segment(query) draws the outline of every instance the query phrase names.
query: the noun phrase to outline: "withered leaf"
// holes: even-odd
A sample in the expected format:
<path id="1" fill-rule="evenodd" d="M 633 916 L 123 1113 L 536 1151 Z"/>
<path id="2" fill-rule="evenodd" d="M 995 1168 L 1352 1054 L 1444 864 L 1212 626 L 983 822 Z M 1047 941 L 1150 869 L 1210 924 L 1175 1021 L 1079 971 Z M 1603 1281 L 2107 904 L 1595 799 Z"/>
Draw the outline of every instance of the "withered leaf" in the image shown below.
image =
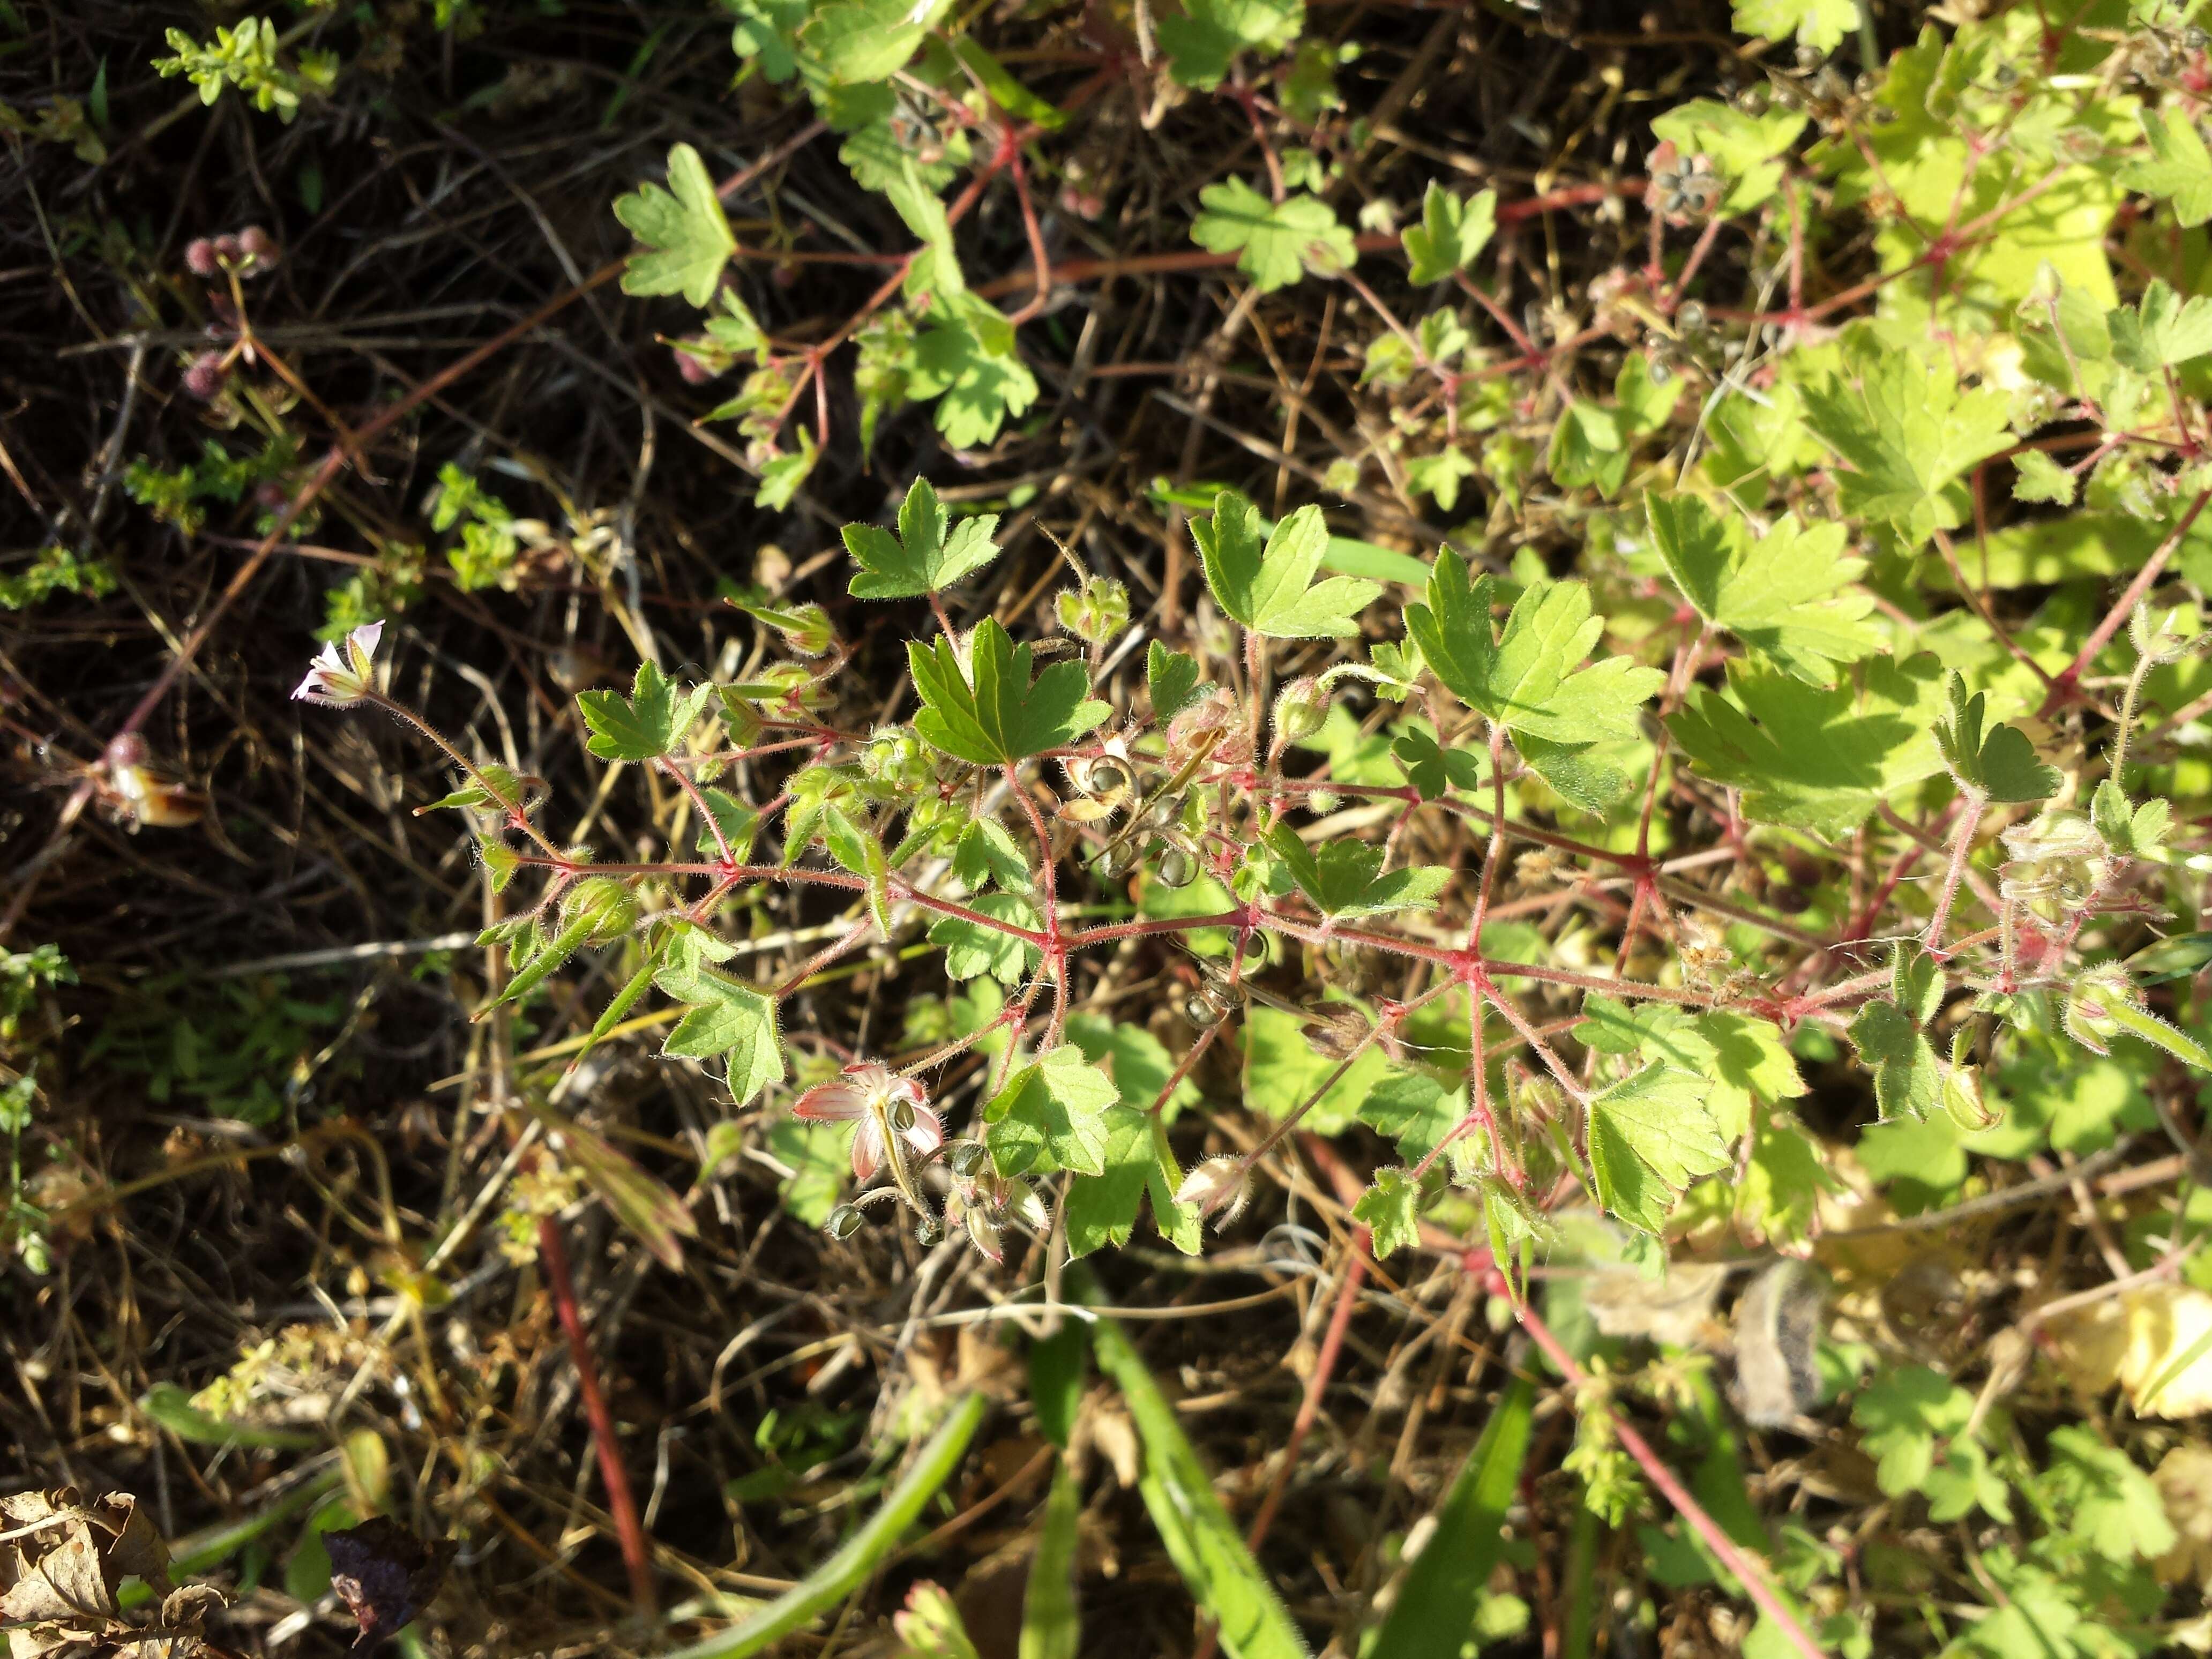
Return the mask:
<path id="1" fill-rule="evenodd" d="M 1736 1309 L 1735 1339 L 1738 1395 L 1747 1420 L 1764 1428 L 1786 1426 L 1795 1422 L 1820 1397 L 1820 1383 L 1815 1357 L 1826 1307 L 1826 1288 L 1817 1272 L 1797 1260 L 1784 1258 L 1760 1274 L 1747 1291 Z"/>
<path id="2" fill-rule="evenodd" d="M 352 1650 L 366 1652 L 416 1619 L 436 1595 L 458 1547 L 450 1539 L 425 1541 L 388 1517 L 378 1516 L 351 1528 L 326 1532 L 322 1538 L 331 1564 L 331 1586 L 356 1619 L 360 1632 Z"/>
<path id="3" fill-rule="evenodd" d="M 107 1636 L 129 1630 L 119 1620 L 117 1591 L 125 1577 L 138 1577 L 156 1589 L 167 1588 L 167 1553 L 161 1538 L 130 1494 L 110 1494 L 87 1504 L 75 1489 L 64 1487 L 0 1498 L 0 1529 L 12 1534 L 0 1552 L 0 1621 L 22 1627 L 9 1632 L 11 1659 L 33 1659 L 88 1636 Z"/>

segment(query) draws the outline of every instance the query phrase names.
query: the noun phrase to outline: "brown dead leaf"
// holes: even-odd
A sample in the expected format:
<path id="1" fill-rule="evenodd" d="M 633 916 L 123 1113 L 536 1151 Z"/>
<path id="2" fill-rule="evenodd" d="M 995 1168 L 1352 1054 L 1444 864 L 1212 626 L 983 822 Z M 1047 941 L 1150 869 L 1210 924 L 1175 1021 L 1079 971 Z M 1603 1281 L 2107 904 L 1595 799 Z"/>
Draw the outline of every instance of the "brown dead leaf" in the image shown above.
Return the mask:
<path id="1" fill-rule="evenodd" d="M 9 1631 L 10 1659 L 35 1659 L 91 1638 L 128 1637 L 132 1628 L 120 1618 L 117 1593 L 125 1578 L 137 1577 L 156 1589 L 167 1588 L 167 1552 L 162 1540 L 131 1494 L 111 1494 L 87 1504 L 74 1489 L 65 1487 L 0 1498 L 0 1529 L 13 1534 L 0 1550 L 0 1620 L 21 1627 Z"/>
<path id="2" fill-rule="evenodd" d="M 1605 1267 L 1595 1270 L 1583 1284 L 1584 1303 L 1601 1334 L 1618 1337 L 1644 1337 L 1674 1346 L 1689 1346 L 1705 1340 L 1710 1316 L 1729 1273 L 1723 1264 L 1686 1262 L 1670 1265 L 1663 1280 L 1655 1281 L 1633 1267 Z"/>
<path id="3" fill-rule="evenodd" d="M 1737 1305 L 1735 1326 L 1738 1395 L 1747 1419 L 1759 1426 L 1781 1426 L 1793 1422 L 1818 1400 L 1820 1384 L 1814 1359 L 1826 1304 L 1826 1288 L 1816 1272 L 1798 1261 L 1784 1259 L 1760 1273 Z"/>

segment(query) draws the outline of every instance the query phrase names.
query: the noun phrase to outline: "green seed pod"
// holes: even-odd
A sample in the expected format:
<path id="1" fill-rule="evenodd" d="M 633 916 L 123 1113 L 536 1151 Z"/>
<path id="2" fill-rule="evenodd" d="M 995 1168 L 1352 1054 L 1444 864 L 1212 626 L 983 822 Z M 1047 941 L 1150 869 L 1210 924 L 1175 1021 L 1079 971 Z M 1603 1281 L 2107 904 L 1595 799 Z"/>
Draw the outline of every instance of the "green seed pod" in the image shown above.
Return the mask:
<path id="1" fill-rule="evenodd" d="M 988 1167 L 988 1150 L 981 1142 L 971 1139 L 961 1139 L 951 1142 L 945 1151 L 945 1162 L 951 1172 L 957 1179 L 972 1182 Z"/>
<path id="2" fill-rule="evenodd" d="M 830 1213 L 823 1230 L 834 1239 L 842 1241 L 851 1237 L 860 1230 L 864 1224 L 864 1217 L 857 1206 L 848 1203 L 837 1205 Z"/>

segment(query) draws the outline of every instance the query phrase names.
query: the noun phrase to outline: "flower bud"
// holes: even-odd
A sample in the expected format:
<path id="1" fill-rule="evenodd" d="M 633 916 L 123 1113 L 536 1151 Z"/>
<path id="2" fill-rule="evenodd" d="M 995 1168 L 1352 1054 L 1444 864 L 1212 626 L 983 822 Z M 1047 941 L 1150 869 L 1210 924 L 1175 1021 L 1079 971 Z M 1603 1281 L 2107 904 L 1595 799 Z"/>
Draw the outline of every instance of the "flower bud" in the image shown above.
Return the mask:
<path id="1" fill-rule="evenodd" d="M 1272 714 L 1278 745 L 1300 742 L 1318 732 L 1326 721 L 1331 703 L 1328 692 L 1314 677 L 1302 677 L 1287 684 L 1277 696 Z"/>
<path id="2" fill-rule="evenodd" d="M 1231 1154 L 1209 1158 L 1194 1166 L 1179 1186 L 1175 1195 L 1176 1203 L 1194 1205 L 1202 1216 L 1218 1215 L 1222 1226 L 1233 1222 L 1243 1209 L 1250 1196 L 1249 1170 L 1243 1158 Z"/>
<path id="3" fill-rule="evenodd" d="M 638 920 L 639 908 L 635 895 L 620 881 L 611 877 L 587 877 L 574 884 L 564 904 L 565 914 L 572 920 L 588 921 L 591 926 L 590 939 L 596 943 L 609 942 L 627 933 Z"/>
<path id="4" fill-rule="evenodd" d="M 237 243 L 244 261 L 242 274 L 258 276 L 274 270 L 282 260 L 281 246 L 266 229 L 258 225 L 250 225 L 238 234 Z"/>
<path id="5" fill-rule="evenodd" d="M 215 244 L 211 239 L 200 237 L 193 239 L 186 244 L 183 256 L 185 265 L 193 275 L 204 278 L 211 278 L 218 275 L 221 268 Z"/>
<path id="6" fill-rule="evenodd" d="M 212 401 L 222 390 L 227 374 L 222 353 L 211 350 L 199 355 L 187 368 L 183 378 L 183 386 L 187 394 L 202 402 Z"/>

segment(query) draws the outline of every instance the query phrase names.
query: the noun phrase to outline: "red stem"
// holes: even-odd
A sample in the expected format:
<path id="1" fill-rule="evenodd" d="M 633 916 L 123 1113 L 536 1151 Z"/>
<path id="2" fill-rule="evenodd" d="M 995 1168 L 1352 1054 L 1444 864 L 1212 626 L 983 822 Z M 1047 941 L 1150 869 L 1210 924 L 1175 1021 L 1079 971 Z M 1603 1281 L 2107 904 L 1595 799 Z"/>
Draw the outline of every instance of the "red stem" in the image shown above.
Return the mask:
<path id="1" fill-rule="evenodd" d="M 1760 1570 L 1712 1519 L 1632 1425 L 1616 1416 L 1613 1432 L 1654 1485 L 1698 1534 L 1726 1569 L 1741 1583 L 1760 1609 L 1771 1619 L 1803 1659 L 1826 1659 L 1822 1650 Z M 1516 1299 L 1514 1305 L 1517 1318 L 1573 1388 L 1585 1387 L 1588 1379 L 1579 1365 L 1528 1304 Z"/>
<path id="2" fill-rule="evenodd" d="M 635 1610 L 648 1625 L 657 1619 L 658 1609 L 645 1533 L 625 1468 L 621 1461 L 611 1416 L 599 1384 L 597 1370 L 577 1304 L 564 1245 L 554 1218 L 542 1216 L 538 1225 L 540 1256 L 578 1376 L 579 1388 L 629 1581 Z"/>

